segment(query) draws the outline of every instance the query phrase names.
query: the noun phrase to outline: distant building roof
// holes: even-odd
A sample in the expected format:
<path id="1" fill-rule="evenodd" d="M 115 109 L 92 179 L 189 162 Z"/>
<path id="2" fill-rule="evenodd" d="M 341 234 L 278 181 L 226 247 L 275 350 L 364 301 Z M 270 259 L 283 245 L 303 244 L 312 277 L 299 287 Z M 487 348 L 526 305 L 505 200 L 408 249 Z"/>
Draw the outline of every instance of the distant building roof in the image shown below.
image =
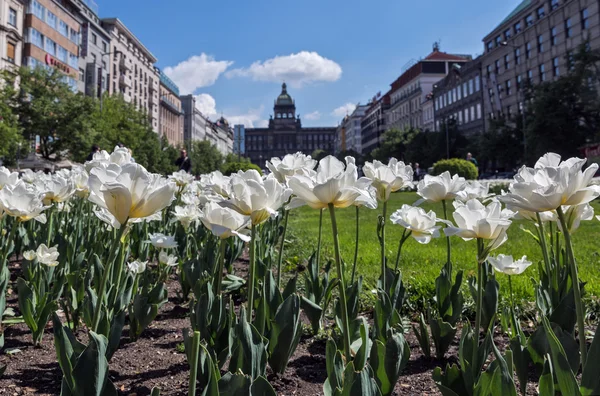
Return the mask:
<path id="1" fill-rule="evenodd" d="M 469 56 L 464 56 L 451 54 L 439 51 L 434 51 L 428 55 L 424 60 L 443 61 L 464 61 L 469 59 Z"/>
<path id="2" fill-rule="evenodd" d="M 178 86 L 161 70 L 160 71 L 160 76 L 159 78 L 161 83 L 171 91 L 177 96 L 179 96 L 180 95 Z"/>
<path id="3" fill-rule="evenodd" d="M 531 0 L 524 0 L 503 20 L 494 30 L 496 29 L 503 24 L 511 19 L 520 12 L 526 8 L 531 4 Z"/>
<path id="4" fill-rule="evenodd" d="M 282 91 L 281 93 L 276 100 L 276 105 L 293 105 L 294 103 L 293 99 L 291 97 L 287 92 L 287 86 L 285 82 L 282 85 Z"/>

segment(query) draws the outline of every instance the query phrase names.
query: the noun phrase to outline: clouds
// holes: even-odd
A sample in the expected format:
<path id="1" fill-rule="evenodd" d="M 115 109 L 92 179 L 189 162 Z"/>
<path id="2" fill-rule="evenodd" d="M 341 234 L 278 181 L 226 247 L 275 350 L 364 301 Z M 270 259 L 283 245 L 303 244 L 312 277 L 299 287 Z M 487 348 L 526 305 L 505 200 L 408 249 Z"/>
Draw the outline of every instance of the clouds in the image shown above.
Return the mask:
<path id="1" fill-rule="evenodd" d="M 182 95 L 193 93 L 199 88 L 210 86 L 214 84 L 221 74 L 225 72 L 233 63 L 232 61 L 218 61 L 213 57 L 202 52 L 200 55 L 193 56 L 175 66 L 171 66 L 164 68 L 164 73 L 176 83 L 180 89 Z"/>
<path id="2" fill-rule="evenodd" d="M 333 110 L 332 115 L 337 117 L 340 118 L 350 114 L 355 110 L 356 106 L 355 104 L 351 103 L 347 103 Z"/>
<path id="3" fill-rule="evenodd" d="M 264 106 L 261 105 L 259 108 L 254 109 L 250 109 L 244 113 L 240 114 L 233 111 L 229 111 L 223 112 L 223 116 L 227 119 L 230 125 L 243 124 L 248 128 L 261 127 L 265 127 L 269 124 L 267 120 L 262 119 L 262 114 L 264 110 Z M 214 121 L 220 117 L 220 113 L 217 109 L 216 101 L 210 94 L 202 93 L 195 96 L 196 102 L 196 108 L 206 117 Z"/>
<path id="4" fill-rule="evenodd" d="M 284 56 L 279 56 L 263 61 L 257 61 L 247 68 L 240 68 L 232 70 L 226 73 L 227 78 L 240 77 L 249 77 L 256 81 L 280 82 L 285 81 L 294 87 L 299 87 L 316 82 L 333 82 L 340 79 L 342 72 L 341 66 L 335 62 L 322 56 L 315 52 L 302 51 L 298 53 Z"/>
<path id="5" fill-rule="evenodd" d="M 314 111 L 312 112 L 307 114 L 303 117 L 307 120 L 319 120 L 321 117 L 321 113 L 318 111 Z"/>

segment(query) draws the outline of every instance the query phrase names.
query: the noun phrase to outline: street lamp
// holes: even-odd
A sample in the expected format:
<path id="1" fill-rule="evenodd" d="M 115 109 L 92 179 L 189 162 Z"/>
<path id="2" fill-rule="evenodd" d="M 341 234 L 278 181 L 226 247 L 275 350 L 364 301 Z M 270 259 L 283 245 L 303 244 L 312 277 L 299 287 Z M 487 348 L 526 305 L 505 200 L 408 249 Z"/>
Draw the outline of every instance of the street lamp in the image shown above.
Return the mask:
<path id="1" fill-rule="evenodd" d="M 525 163 L 527 155 L 527 148 L 526 129 L 526 125 L 525 102 L 525 95 L 522 86 L 523 82 L 522 81 L 518 89 L 518 96 L 517 98 L 520 102 L 521 107 L 522 123 L 523 145 L 523 163 Z M 512 44 L 507 41 L 504 41 L 499 44 L 504 47 L 510 47 L 514 49 L 519 49 L 521 46 L 516 46 Z M 515 67 L 516 65 L 516 58 L 515 60 Z"/>

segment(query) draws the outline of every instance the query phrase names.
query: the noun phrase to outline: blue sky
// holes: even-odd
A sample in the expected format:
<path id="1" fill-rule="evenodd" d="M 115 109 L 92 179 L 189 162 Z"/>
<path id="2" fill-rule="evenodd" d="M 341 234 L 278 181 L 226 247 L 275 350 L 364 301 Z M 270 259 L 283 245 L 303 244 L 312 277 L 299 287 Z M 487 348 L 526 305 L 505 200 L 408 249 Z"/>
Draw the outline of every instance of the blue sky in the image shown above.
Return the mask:
<path id="1" fill-rule="evenodd" d="M 477 55 L 483 52 L 482 38 L 494 28 L 520 1 L 442 0 L 404 0 L 372 1 L 304 0 L 299 2 L 263 0 L 97 0 L 101 17 L 119 17 L 158 59 L 157 66 L 165 70 L 178 84 L 183 92 L 198 95 L 198 107 L 213 120 L 222 113 L 234 123 L 263 126 L 272 112 L 273 101 L 280 91 L 281 82 L 285 79 L 305 126 L 336 126 L 346 109 L 359 102 L 365 103 L 379 91 L 386 92 L 390 83 L 398 77 L 407 62 L 424 57 L 431 51 L 433 42 L 441 40 L 441 51 Z"/>

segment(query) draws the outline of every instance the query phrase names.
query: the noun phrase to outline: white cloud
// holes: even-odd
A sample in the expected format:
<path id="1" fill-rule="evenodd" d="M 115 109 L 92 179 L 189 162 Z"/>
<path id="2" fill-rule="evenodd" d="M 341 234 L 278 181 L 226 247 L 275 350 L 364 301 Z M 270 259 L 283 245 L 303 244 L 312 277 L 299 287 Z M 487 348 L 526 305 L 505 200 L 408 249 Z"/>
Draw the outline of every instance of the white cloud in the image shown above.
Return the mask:
<path id="1" fill-rule="evenodd" d="M 333 110 L 332 115 L 337 117 L 340 118 L 352 113 L 355 109 L 356 105 L 352 103 L 347 103 Z"/>
<path id="2" fill-rule="evenodd" d="M 321 115 L 319 111 L 315 111 L 310 113 L 309 113 L 304 116 L 305 119 L 310 120 L 319 120 L 321 117 Z"/>
<path id="3" fill-rule="evenodd" d="M 254 80 L 259 81 L 281 82 L 283 81 L 288 82 L 291 86 L 298 87 L 315 82 L 322 81 L 332 82 L 337 80 L 341 77 L 342 69 L 339 64 L 329 59 L 323 57 L 315 52 L 302 51 L 298 53 L 284 56 L 279 56 L 263 61 L 257 61 L 247 68 L 241 68 L 232 70 L 226 73 L 227 78 L 238 77 L 250 77 Z"/>
<path id="4" fill-rule="evenodd" d="M 174 66 L 165 67 L 163 72 L 178 85 L 182 95 L 193 93 L 196 89 L 213 85 L 221 74 L 225 72 L 233 63 L 232 61 L 216 61 L 213 56 L 202 53 L 199 55 L 193 56 L 182 62 Z"/>
<path id="5" fill-rule="evenodd" d="M 259 108 L 253 109 L 249 109 L 247 112 L 240 114 L 233 112 L 223 112 L 223 116 L 227 119 L 230 125 L 243 124 L 246 128 L 263 127 L 268 126 L 268 121 L 261 118 L 261 116 L 264 110 L 264 106 L 262 104 Z M 221 116 L 221 112 L 217 111 L 216 100 L 209 94 L 203 93 L 195 96 L 196 100 L 196 108 L 206 117 L 213 121 L 214 121 Z"/>

